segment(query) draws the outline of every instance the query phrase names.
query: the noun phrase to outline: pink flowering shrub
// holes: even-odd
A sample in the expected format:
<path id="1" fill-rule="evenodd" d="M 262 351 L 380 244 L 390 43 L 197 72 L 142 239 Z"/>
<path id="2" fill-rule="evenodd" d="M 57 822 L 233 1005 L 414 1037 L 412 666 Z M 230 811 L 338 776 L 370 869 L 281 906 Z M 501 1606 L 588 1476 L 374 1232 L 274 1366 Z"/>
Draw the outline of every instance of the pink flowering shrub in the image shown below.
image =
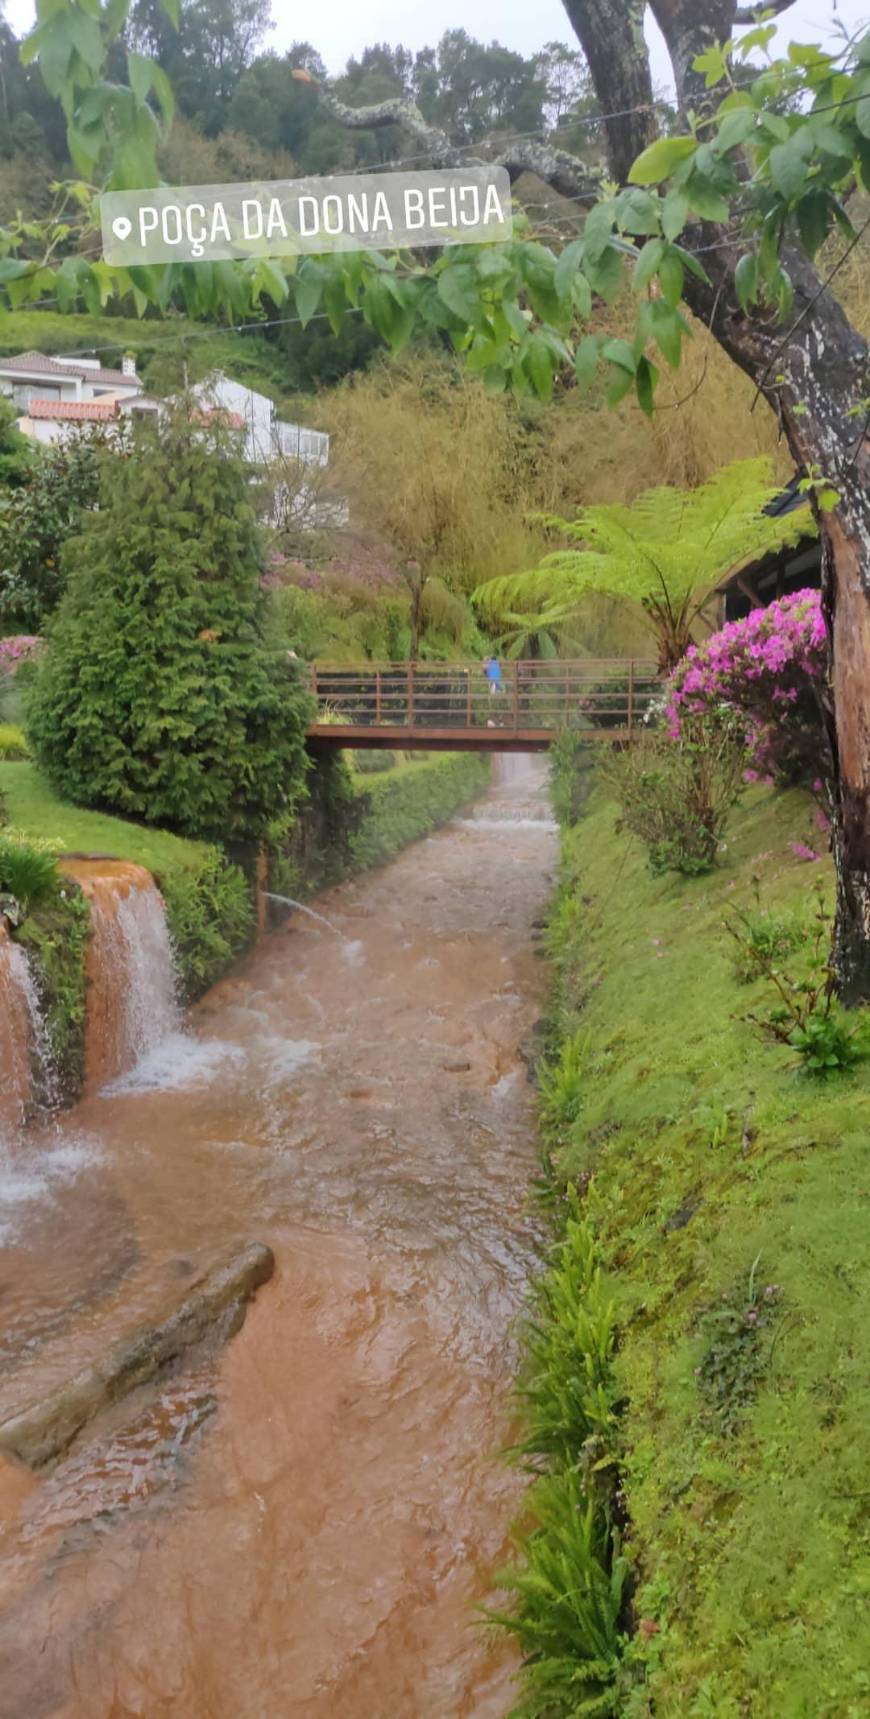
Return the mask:
<path id="1" fill-rule="evenodd" d="M 728 624 L 700 646 L 692 646 L 672 674 L 668 686 L 667 719 L 671 738 L 678 739 L 689 716 L 738 718 L 748 746 L 748 779 L 771 776 L 783 783 L 810 782 L 824 770 L 825 737 L 818 697 L 826 671 L 826 636 L 818 591 L 803 590 Z"/>
<path id="2" fill-rule="evenodd" d="M 26 635 L 16 635 L 0 639 L 0 673 L 13 674 L 21 662 L 31 660 L 37 653 L 43 641 L 38 636 Z"/>

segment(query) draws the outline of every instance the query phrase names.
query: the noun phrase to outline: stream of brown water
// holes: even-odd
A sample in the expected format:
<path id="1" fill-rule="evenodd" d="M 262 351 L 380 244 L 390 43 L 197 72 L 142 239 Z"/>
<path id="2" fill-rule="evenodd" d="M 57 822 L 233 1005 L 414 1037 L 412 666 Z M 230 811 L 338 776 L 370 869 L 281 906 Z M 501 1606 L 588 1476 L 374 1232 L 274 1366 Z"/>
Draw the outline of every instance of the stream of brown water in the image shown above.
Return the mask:
<path id="1" fill-rule="evenodd" d="M 0 1466 L 0 1719 L 501 1719 L 512 1701 L 514 1649 L 477 1620 L 493 1571 L 504 1557 L 520 1481 L 496 1454 L 508 1435 L 511 1329 L 535 1242 L 526 1197 L 535 1166 L 532 1094 L 518 1047 L 540 1010 L 543 976 L 530 933 L 548 893 L 555 843 L 540 775 L 521 775 L 382 871 L 338 888 L 316 903 L 336 931 L 298 915 L 270 937 L 129 1075 L 83 1102 L 55 1129 L 11 1144 L 0 1158 L 2 1415 L 12 1413 L 99 1356 L 111 1338 L 172 1307 L 190 1280 L 236 1241 L 266 1240 L 278 1266 L 228 1346 L 118 1405 L 44 1478 Z"/>

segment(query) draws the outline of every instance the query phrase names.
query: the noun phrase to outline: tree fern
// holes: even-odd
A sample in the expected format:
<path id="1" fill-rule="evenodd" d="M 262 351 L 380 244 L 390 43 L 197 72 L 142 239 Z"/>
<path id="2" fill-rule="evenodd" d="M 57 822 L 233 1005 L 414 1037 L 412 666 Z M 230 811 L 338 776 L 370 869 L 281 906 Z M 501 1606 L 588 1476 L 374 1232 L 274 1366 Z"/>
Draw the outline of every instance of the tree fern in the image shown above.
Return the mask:
<path id="1" fill-rule="evenodd" d="M 698 489 L 684 490 L 665 485 L 646 491 L 633 502 L 588 507 L 572 523 L 550 515 L 539 522 L 561 533 L 571 545 L 545 557 L 536 569 L 487 581 L 473 595 L 479 610 L 490 620 L 525 611 L 528 628 L 557 631 L 576 614 L 586 594 L 595 591 L 642 606 L 656 635 L 661 668 L 668 669 L 684 654 L 691 640 L 691 626 L 714 587 L 728 573 L 815 530 L 808 506 L 776 518 L 763 511 L 778 492 L 770 460 L 759 458 L 731 463 Z"/>

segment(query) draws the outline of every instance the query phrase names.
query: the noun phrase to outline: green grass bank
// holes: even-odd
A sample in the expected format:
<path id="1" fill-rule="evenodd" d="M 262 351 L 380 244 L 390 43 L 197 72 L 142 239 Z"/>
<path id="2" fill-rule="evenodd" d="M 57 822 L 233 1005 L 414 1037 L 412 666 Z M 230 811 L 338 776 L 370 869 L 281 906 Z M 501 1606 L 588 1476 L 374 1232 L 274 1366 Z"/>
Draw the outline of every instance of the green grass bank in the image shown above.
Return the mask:
<path id="1" fill-rule="evenodd" d="M 603 1671 L 594 1705 L 531 1702 L 517 1711 L 551 1718 L 589 1711 L 637 1719 L 854 1719 L 870 1711 L 870 1644 L 867 1471 L 870 1450 L 870 1223 L 870 1062 L 818 1082 L 795 1068 L 795 1051 L 764 1040 L 748 1018 L 776 1004 L 768 979 L 740 976 L 737 945 L 724 928 L 740 912 L 812 919 L 818 879 L 832 896 L 830 862 L 802 860 L 789 844 L 824 846 L 806 796 L 753 788 L 732 815 L 721 865 L 698 879 L 652 876 L 640 846 L 615 831 L 616 808 L 596 788 L 575 827 L 563 832 L 562 876 L 547 935 L 556 978 L 547 1070 L 542 1079 L 542 1126 L 555 1192 L 575 1181 L 616 1314 L 617 1341 L 607 1363 L 620 1469 L 619 1532 L 629 1567 L 619 1627 L 631 1633 L 618 1674 Z M 541 1536 L 552 1552 L 558 1537 L 545 1524 Z"/>

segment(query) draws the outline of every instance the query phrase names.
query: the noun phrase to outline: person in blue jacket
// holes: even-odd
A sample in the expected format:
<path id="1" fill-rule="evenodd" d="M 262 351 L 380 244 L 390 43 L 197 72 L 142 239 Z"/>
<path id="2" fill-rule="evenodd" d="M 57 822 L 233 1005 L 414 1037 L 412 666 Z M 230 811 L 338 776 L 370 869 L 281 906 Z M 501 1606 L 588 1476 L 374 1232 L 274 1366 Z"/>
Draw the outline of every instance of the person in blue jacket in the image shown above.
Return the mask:
<path id="1" fill-rule="evenodd" d="M 491 696 L 503 693 L 502 669 L 498 659 L 491 655 L 483 660 L 483 669 L 489 684 L 489 691 Z"/>

